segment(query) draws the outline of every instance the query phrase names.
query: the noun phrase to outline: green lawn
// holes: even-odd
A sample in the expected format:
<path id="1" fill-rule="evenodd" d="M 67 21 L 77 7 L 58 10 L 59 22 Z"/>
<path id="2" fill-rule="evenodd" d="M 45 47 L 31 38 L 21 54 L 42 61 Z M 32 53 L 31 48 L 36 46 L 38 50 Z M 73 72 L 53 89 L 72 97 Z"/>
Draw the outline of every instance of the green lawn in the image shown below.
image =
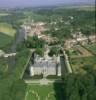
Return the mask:
<path id="1" fill-rule="evenodd" d="M 22 77 L 21 76 L 23 77 L 24 72 L 27 65 L 31 56 L 31 52 L 27 49 L 26 49 L 22 51 L 17 53 L 15 59 L 16 57 L 15 62 L 17 63 L 13 66 L 15 67 L 13 75 L 14 79 L 18 79 Z"/>
<path id="2" fill-rule="evenodd" d="M 28 84 L 27 88 L 26 97 L 25 95 L 25 100 L 64 100 L 64 96 L 62 84 L 60 83 L 55 83 L 46 85 L 32 84 Z"/>
<path id="3" fill-rule="evenodd" d="M 8 72 L 8 67 L 6 59 L 2 58 L 0 58 L 0 78 Z"/>
<path id="4" fill-rule="evenodd" d="M 45 86 L 47 85 L 44 86 L 40 85 L 42 86 L 38 85 L 28 85 L 26 97 L 26 100 L 37 100 L 41 99 L 39 100 L 57 100 L 55 98 L 55 94 L 53 85 L 49 85 Z M 49 94 L 49 98 L 48 96 Z M 39 99 L 38 99 L 38 98 L 39 98 Z"/>
<path id="5" fill-rule="evenodd" d="M 16 55 L 16 65 L 12 66 L 13 68 L 14 66 L 12 73 L 10 73 L 10 75 L 6 72 L 8 72 L 7 69 L 8 69 L 7 62 L 6 60 L 2 58 L 1 60 L 0 58 L 0 100 L 24 100 L 27 87 L 27 86 L 21 78 L 21 76 L 24 70 L 25 64 L 26 66 L 26 61 L 27 61 L 30 54 L 29 54 L 30 52 L 26 50 L 25 50 L 21 52 Z M 3 77 L 1 76 L 2 74 L 3 76 Z"/>
<path id="6" fill-rule="evenodd" d="M 0 58 L 0 72 L 6 72 L 8 68 L 6 60 L 4 58 Z"/>
<path id="7" fill-rule="evenodd" d="M 87 72 L 83 69 L 87 66 L 89 66 L 94 68 L 95 70 L 96 68 L 96 56 L 93 56 L 89 57 L 85 57 L 81 58 L 83 57 L 79 58 L 74 58 L 70 59 L 71 67 L 72 65 L 73 72 L 77 72 L 75 73 L 80 72 L 82 73 L 85 72 L 83 73 Z"/>

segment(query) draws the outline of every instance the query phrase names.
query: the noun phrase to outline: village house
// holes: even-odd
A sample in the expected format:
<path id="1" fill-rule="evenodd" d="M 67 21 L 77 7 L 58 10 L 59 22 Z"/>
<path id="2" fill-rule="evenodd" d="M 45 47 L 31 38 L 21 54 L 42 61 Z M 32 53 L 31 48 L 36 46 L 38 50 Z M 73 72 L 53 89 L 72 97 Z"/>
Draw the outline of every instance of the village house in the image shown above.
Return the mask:
<path id="1" fill-rule="evenodd" d="M 49 29 L 45 28 L 44 29 L 44 25 L 47 24 L 43 22 L 39 22 L 33 23 L 35 22 L 31 23 L 28 23 L 21 26 L 25 31 L 26 36 L 40 36 L 42 32 L 46 31 L 47 30 Z"/>
<path id="2" fill-rule="evenodd" d="M 90 40 L 90 43 L 95 43 L 96 41 L 96 36 L 95 35 L 91 35 L 88 37 L 84 35 L 80 32 L 77 33 L 72 35 L 72 38 L 69 39 L 65 41 L 64 46 L 65 49 L 69 49 L 78 44 L 78 43 L 82 45 L 87 45 L 89 42 Z"/>

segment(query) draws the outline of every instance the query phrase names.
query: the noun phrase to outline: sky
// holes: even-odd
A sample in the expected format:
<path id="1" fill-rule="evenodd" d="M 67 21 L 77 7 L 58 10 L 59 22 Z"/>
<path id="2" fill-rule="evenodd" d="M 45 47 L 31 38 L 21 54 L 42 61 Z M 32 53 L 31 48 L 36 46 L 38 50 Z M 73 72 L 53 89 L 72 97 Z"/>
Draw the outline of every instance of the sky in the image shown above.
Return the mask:
<path id="1" fill-rule="evenodd" d="M 0 7 L 20 7 L 33 6 L 38 6 L 47 5 L 51 5 L 64 4 L 68 4 L 81 2 L 86 3 L 84 2 L 89 3 L 95 2 L 95 0 L 0 0 Z"/>

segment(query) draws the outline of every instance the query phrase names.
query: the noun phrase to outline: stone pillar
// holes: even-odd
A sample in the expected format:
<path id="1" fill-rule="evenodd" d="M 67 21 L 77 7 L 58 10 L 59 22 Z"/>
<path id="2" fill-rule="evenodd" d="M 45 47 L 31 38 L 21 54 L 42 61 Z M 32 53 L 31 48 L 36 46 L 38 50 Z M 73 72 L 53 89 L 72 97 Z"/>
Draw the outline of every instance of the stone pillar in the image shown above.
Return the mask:
<path id="1" fill-rule="evenodd" d="M 61 76 L 61 67 L 59 62 L 58 67 L 58 71 L 57 76 Z"/>

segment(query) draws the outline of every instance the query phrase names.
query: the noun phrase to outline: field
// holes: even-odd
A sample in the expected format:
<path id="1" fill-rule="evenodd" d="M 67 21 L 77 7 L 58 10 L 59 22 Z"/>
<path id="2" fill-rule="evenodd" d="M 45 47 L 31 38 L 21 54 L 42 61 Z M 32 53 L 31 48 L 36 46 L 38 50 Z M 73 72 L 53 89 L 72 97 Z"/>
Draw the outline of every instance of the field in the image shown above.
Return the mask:
<path id="1" fill-rule="evenodd" d="M 16 31 L 17 30 L 13 29 L 11 25 L 4 23 L 0 23 L 0 49 L 5 49 L 3 50 L 7 49 L 14 39 Z"/>
<path id="2" fill-rule="evenodd" d="M 64 8 L 71 9 L 69 8 L 74 9 L 81 11 L 95 11 L 95 6 L 89 6 L 86 5 L 82 6 L 74 6 L 62 7 Z"/>
<path id="3" fill-rule="evenodd" d="M 95 6 L 81 6 L 80 8 L 76 8 L 79 10 L 86 11 L 95 11 Z"/>
<path id="4" fill-rule="evenodd" d="M 74 48 L 71 48 L 71 49 L 67 51 L 68 55 L 71 57 L 77 56 L 81 55 L 79 51 Z"/>
<path id="5" fill-rule="evenodd" d="M 0 23 L 0 32 L 6 34 L 6 35 L 14 37 L 15 33 L 16 33 L 16 30 L 12 28 L 13 27 L 9 24 L 5 23 Z"/>
<path id="6" fill-rule="evenodd" d="M 0 11 L 0 16 L 6 16 L 11 14 L 8 13 L 1 13 Z"/>
<path id="7" fill-rule="evenodd" d="M 61 84 L 53 85 L 55 84 L 51 85 L 53 84 L 45 85 L 43 86 L 42 84 L 41 86 L 39 85 L 34 84 L 36 85 L 33 84 L 29 84 L 28 86 L 26 95 L 25 100 L 64 100 L 64 98 L 62 96 L 62 92 L 61 87 L 60 89 Z M 56 91 L 57 89 L 57 93 Z M 60 99 L 57 99 L 58 98 Z"/>
<path id="8" fill-rule="evenodd" d="M 69 50 L 67 52 L 70 58 L 72 58 L 85 57 L 92 56 L 92 53 L 90 51 L 79 45 L 78 45 L 76 46 L 75 46 Z M 93 50 L 91 46 L 90 48 Z M 95 47 L 94 48 L 95 50 Z"/>
<path id="9" fill-rule="evenodd" d="M 82 73 L 86 73 L 87 70 L 85 70 L 91 67 L 94 69 L 96 69 L 96 54 L 95 56 L 96 52 L 96 44 L 91 44 L 89 45 L 89 44 L 84 47 L 78 46 L 76 46 L 74 47 L 69 50 L 68 49 L 68 53 L 70 60 L 69 58 L 70 62 L 73 72 L 78 73 L 78 72 Z"/>
<path id="10" fill-rule="evenodd" d="M 91 44 L 93 45 L 87 45 L 86 48 L 88 49 L 95 54 L 96 54 L 96 44 Z"/>
<path id="11" fill-rule="evenodd" d="M 2 33 L 0 33 L 0 49 L 1 49 L 5 50 L 12 42 L 13 38 Z"/>
<path id="12" fill-rule="evenodd" d="M 96 56 L 91 56 L 87 57 L 82 57 L 70 59 L 71 67 L 72 65 L 73 72 L 78 72 L 85 73 L 86 72 L 85 68 L 86 70 L 86 67 L 93 67 L 93 69 L 96 69 Z"/>

